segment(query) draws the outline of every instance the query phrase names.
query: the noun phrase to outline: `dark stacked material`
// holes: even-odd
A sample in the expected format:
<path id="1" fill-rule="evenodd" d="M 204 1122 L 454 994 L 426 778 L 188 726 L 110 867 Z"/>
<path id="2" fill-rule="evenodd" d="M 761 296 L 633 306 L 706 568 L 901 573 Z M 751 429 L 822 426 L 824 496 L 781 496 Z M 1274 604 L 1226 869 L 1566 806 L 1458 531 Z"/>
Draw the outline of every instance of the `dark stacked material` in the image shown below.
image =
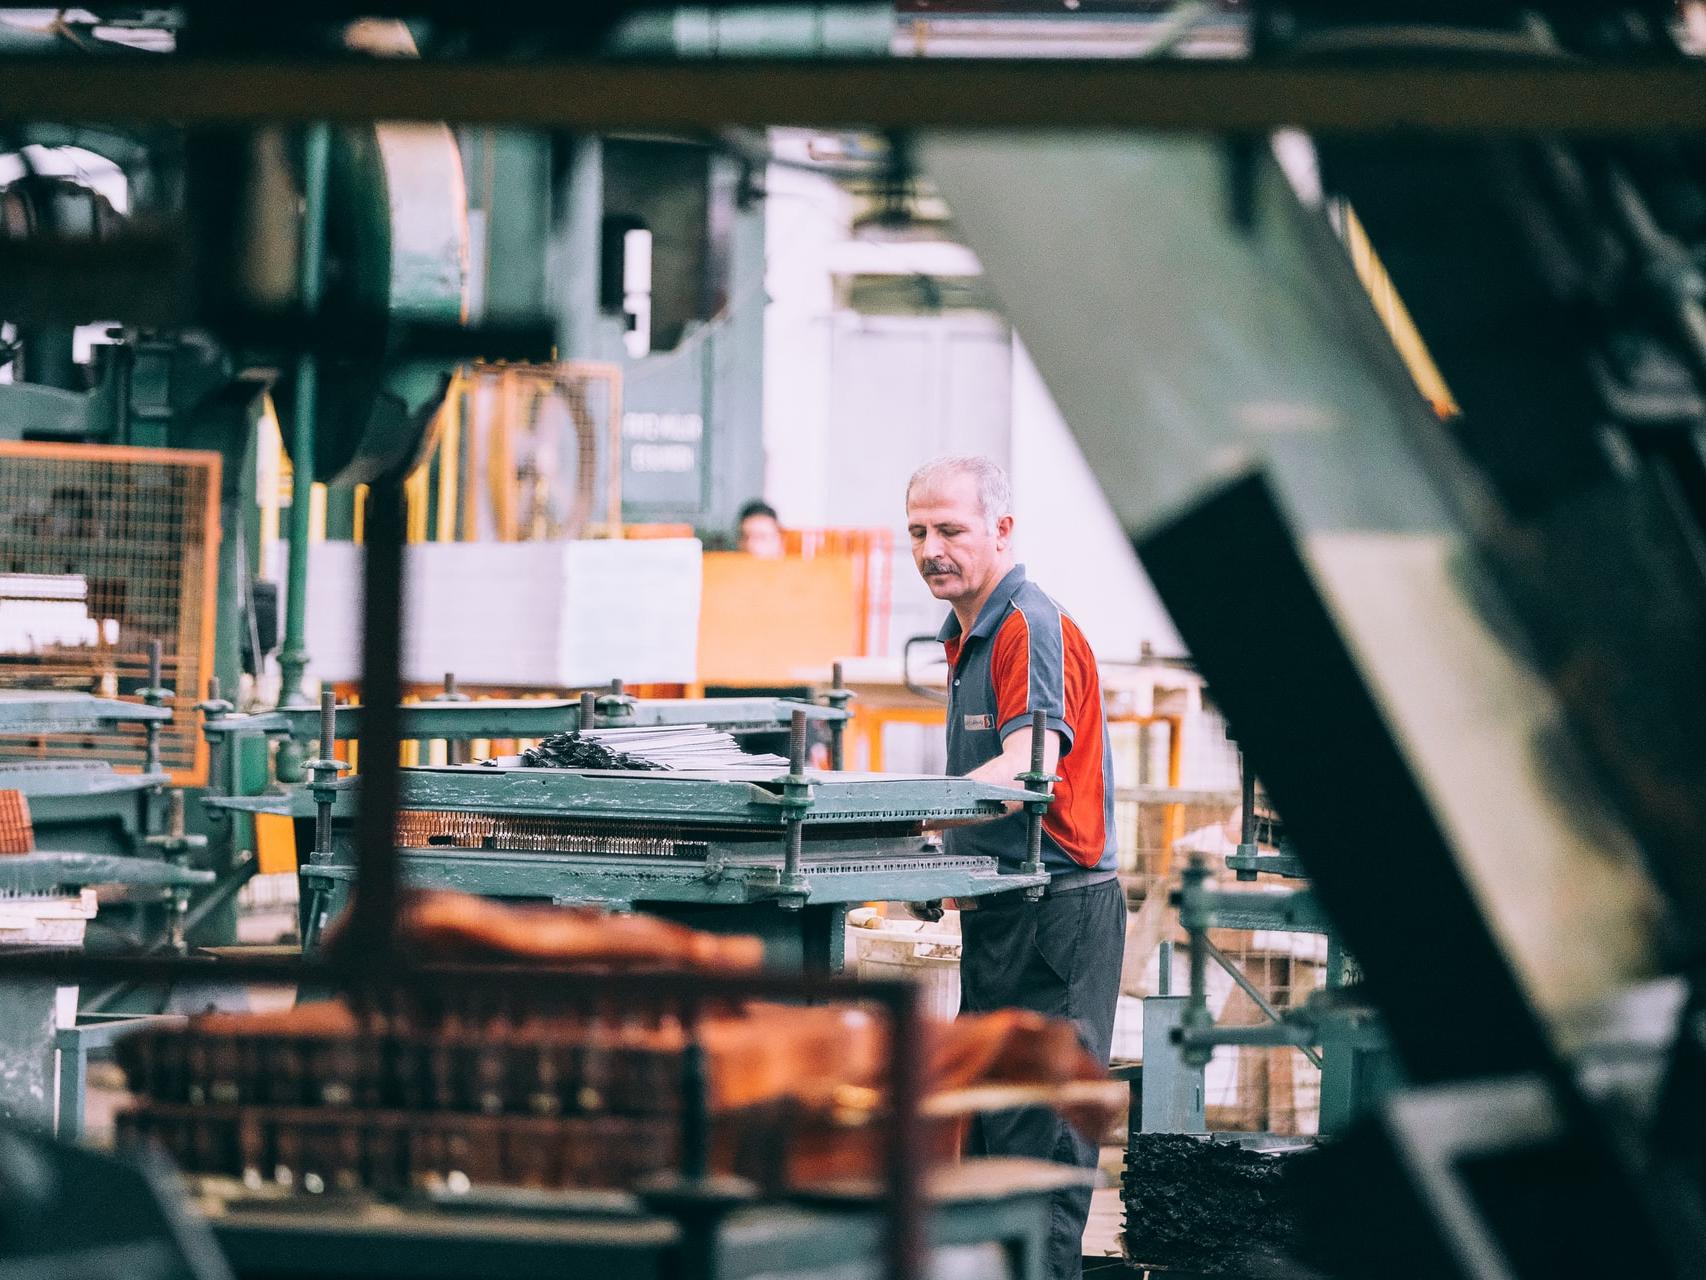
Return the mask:
<path id="1" fill-rule="evenodd" d="M 1122 1182 L 1125 1217 L 1124 1252 L 1128 1260 L 1140 1266 L 1195 1275 L 1253 1277 L 1295 1276 L 1299 1230 L 1296 1168 L 1301 1156 L 1260 1154 L 1236 1144 L 1174 1134 L 1137 1134 L 1129 1139 Z"/>
<path id="2" fill-rule="evenodd" d="M 576 732 L 552 734 L 521 753 L 520 762 L 524 767 L 605 770 L 633 770 L 646 771 L 659 770 L 665 767 L 646 758 L 614 749 L 592 737 Z"/>
<path id="3" fill-rule="evenodd" d="M 491 766 L 593 770 L 676 770 L 787 769 L 789 761 L 780 756 L 747 753 L 730 733 L 701 724 L 620 727 L 567 732 L 548 736 L 518 756 L 502 757 L 484 762 Z"/>

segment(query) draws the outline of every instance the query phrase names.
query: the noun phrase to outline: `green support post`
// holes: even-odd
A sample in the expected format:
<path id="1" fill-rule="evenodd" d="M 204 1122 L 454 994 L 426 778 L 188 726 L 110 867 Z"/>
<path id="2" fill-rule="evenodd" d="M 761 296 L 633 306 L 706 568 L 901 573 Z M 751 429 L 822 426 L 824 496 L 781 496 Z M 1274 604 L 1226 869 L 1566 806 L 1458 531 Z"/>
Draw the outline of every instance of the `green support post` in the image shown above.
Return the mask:
<path id="1" fill-rule="evenodd" d="M 813 804 L 813 787 L 805 772 L 807 752 L 807 715 L 802 709 L 793 713 L 790 729 L 790 772 L 782 781 L 780 803 L 786 816 L 786 831 L 783 869 L 778 882 L 779 903 L 785 910 L 797 910 L 805 906 L 809 893 L 809 884 L 801 868 L 803 845 L 803 826 L 806 814 Z"/>
<path id="2" fill-rule="evenodd" d="M 149 684 L 139 692 L 144 704 L 151 707 L 164 707 L 171 701 L 172 691 L 163 686 L 163 645 L 158 638 L 149 641 Z M 145 723 L 145 754 L 144 773 L 151 776 L 161 773 L 162 761 L 160 739 L 162 726 L 156 719 Z M 151 791 L 144 801 L 144 832 L 151 835 L 157 832 L 158 803 L 161 791 L 158 787 Z"/>
<path id="3" fill-rule="evenodd" d="M 832 664 L 832 686 L 824 698 L 825 703 L 836 711 L 845 712 L 849 704 L 856 695 L 845 686 L 843 665 L 839 660 Z M 830 723 L 831 743 L 831 769 L 842 772 L 845 768 L 845 735 L 846 721 L 838 717 Z"/>
<path id="4" fill-rule="evenodd" d="M 281 679 L 279 706 L 286 707 L 310 705 L 303 683 L 308 659 L 305 640 L 306 600 L 318 385 L 318 361 L 312 349 L 306 348 L 298 354 L 291 453 L 293 482 L 286 606 L 286 634 L 280 657 Z M 308 126 L 305 143 L 304 180 L 305 201 L 298 285 L 303 317 L 311 320 L 319 305 L 322 289 L 330 146 L 330 128 L 322 122 Z M 277 766 L 281 781 L 301 781 L 304 751 L 303 745 L 289 741 L 280 745 Z"/>

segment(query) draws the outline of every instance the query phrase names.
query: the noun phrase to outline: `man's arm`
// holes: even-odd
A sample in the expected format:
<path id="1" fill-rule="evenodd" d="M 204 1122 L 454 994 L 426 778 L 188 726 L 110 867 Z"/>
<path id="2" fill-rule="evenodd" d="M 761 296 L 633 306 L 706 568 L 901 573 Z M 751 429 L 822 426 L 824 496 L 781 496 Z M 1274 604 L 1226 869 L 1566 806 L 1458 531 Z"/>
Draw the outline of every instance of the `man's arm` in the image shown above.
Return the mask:
<path id="1" fill-rule="evenodd" d="M 1013 731 L 1004 738 L 1002 754 L 966 775 L 971 779 L 1004 785 L 1023 786 L 1017 779 L 1018 775 L 1030 771 L 1032 736 L 1030 729 L 1025 727 Z M 1053 729 L 1044 732 L 1044 773 L 1055 774 L 1062 747 L 1062 735 Z M 1008 802 L 1007 808 L 1010 813 L 1019 809 L 1019 802 Z"/>

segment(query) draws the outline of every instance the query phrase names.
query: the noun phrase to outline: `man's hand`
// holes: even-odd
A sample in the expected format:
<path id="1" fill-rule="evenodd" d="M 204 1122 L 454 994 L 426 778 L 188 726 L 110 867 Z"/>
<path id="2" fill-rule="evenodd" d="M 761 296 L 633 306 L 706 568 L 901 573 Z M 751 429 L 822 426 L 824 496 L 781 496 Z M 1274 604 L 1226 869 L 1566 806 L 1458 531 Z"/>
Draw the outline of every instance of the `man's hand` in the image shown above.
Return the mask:
<path id="1" fill-rule="evenodd" d="M 1028 723 L 1009 733 L 1004 740 L 1002 754 L 966 775 L 971 779 L 1009 786 L 1023 786 L 1017 776 L 1030 771 L 1032 735 Z M 1047 730 L 1044 735 L 1044 773 L 1055 774 L 1061 751 L 1062 736 L 1057 730 Z M 1009 813 L 1019 811 L 1020 802 L 1006 802 L 1006 808 Z"/>

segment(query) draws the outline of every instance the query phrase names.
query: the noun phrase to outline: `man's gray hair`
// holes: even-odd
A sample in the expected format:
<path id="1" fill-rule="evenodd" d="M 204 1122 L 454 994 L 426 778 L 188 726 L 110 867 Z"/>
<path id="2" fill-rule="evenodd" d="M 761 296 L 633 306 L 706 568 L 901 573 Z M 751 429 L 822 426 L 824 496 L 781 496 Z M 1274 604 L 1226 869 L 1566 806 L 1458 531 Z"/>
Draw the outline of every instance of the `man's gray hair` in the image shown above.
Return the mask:
<path id="1" fill-rule="evenodd" d="M 950 476 L 969 475 L 974 481 L 982 513 L 990 532 L 994 532 L 1001 517 L 1013 514 L 1013 503 L 1011 483 L 1004 469 L 987 457 L 976 455 L 957 455 L 938 458 L 918 468 L 910 478 L 906 491 L 906 500 L 909 505 L 913 491 L 918 488 L 933 489 Z"/>

